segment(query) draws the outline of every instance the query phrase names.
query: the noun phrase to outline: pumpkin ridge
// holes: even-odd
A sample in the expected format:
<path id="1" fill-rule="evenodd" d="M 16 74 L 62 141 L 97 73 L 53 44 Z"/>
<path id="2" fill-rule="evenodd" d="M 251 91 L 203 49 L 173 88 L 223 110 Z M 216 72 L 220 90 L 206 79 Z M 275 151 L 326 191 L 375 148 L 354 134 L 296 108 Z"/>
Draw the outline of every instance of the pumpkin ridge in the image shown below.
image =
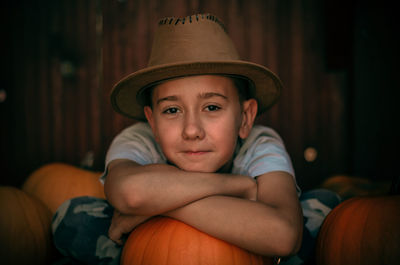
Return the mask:
<path id="1" fill-rule="evenodd" d="M 231 256 L 233 256 L 232 260 L 234 265 L 238 264 L 236 262 L 238 259 L 239 254 L 238 256 L 236 252 L 235 254 L 234 247 L 232 244 L 230 247 L 229 245 L 230 255 Z"/>
<path id="2" fill-rule="evenodd" d="M 341 233 L 342 237 L 340 241 L 342 241 L 344 237 L 348 234 L 352 234 L 352 237 L 345 237 L 352 242 L 347 242 L 341 246 L 341 253 L 348 251 L 354 253 L 358 253 L 355 255 L 358 259 L 355 264 L 360 264 L 360 260 L 359 260 L 361 253 L 360 243 L 358 239 L 362 238 L 362 235 L 364 232 L 366 220 L 366 215 L 367 217 L 369 211 L 368 207 L 365 207 L 361 198 L 356 198 L 358 199 L 353 201 L 356 202 L 351 204 L 345 209 L 347 211 L 341 214 L 343 215 L 350 216 L 357 216 L 356 220 L 357 222 L 356 224 L 354 221 L 348 222 L 350 220 L 342 220 L 348 223 L 345 227 L 344 231 Z M 346 258 L 345 260 L 341 260 L 342 264 L 352 264 Z M 354 242 L 351 240 L 355 240 Z"/>
<path id="3" fill-rule="evenodd" d="M 170 218 L 165 217 L 166 222 L 171 223 L 169 224 L 174 225 L 169 229 L 171 230 L 170 233 L 173 234 L 177 229 L 177 224 L 174 222 L 170 222 L 172 221 L 168 219 Z M 170 251 L 166 251 L 167 254 L 164 265 L 165 264 L 166 265 L 171 262 L 170 260 L 171 258 Z M 168 245 L 171 246 L 171 243 L 173 239 L 171 235 L 169 235 Z M 168 225 L 164 223 L 164 229 L 166 229 L 166 225 Z"/>
<path id="4" fill-rule="evenodd" d="M 343 227 L 345 230 L 348 226 L 347 220 L 343 220 L 342 215 L 343 217 L 344 212 L 348 213 L 348 208 L 352 206 L 352 201 L 354 201 L 357 199 L 351 199 L 345 202 L 336 209 L 335 208 L 334 214 L 330 220 L 328 229 L 326 234 L 333 234 L 335 239 L 330 241 L 327 245 L 330 247 L 325 247 L 325 249 L 330 249 L 329 254 L 324 261 L 329 263 L 329 261 L 334 259 L 338 254 L 342 252 L 342 245 L 337 242 L 342 242 L 343 238 L 344 238 L 345 234 L 340 231 L 338 232 L 339 227 Z M 339 264 L 342 264 L 343 260 L 339 260 Z M 337 225 L 331 225 L 335 223 Z M 350 210 L 353 211 L 353 209 Z M 328 242 L 323 242 L 326 243 Z"/>
<path id="5" fill-rule="evenodd" d="M 184 252 L 183 255 L 193 255 L 194 252 L 192 248 L 193 230 L 199 231 L 197 229 L 189 225 L 182 221 L 180 221 L 173 219 L 169 219 L 169 222 L 173 223 L 173 226 L 171 226 L 171 233 L 177 237 L 183 239 L 187 238 L 187 235 L 192 235 L 189 240 L 188 240 L 184 242 L 178 241 L 174 241 L 177 248 L 181 250 L 185 250 L 185 254 Z M 195 265 L 191 262 L 196 262 L 197 265 L 199 258 L 197 256 L 195 259 L 191 259 L 190 261 L 190 265 Z M 172 255 L 172 259 L 171 260 L 170 259 L 168 264 L 173 264 L 175 259 L 176 259 L 175 255 Z M 171 236 L 170 238 L 170 246 L 172 246 L 171 242 L 173 238 Z M 198 236 L 202 236 L 201 232 L 199 232 Z M 182 254 L 181 252 L 178 256 L 180 257 Z"/>
<path id="6" fill-rule="evenodd" d="M 135 260 L 135 257 L 139 259 L 139 260 L 138 264 L 142 264 L 144 257 L 145 250 L 147 247 L 151 239 L 150 237 L 146 238 L 143 238 L 145 233 L 144 228 L 143 230 L 142 226 L 138 226 L 133 230 L 128 238 L 128 239 L 125 243 L 125 245 L 133 244 L 134 248 L 130 249 L 124 247 L 123 250 L 121 259 L 121 263 L 132 264 L 132 261 Z M 138 247 L 137 240 L 141 241 L 141 245 L 140 243 Z M 133 254 L 127 252 L 132 251 L 133 251 Z M 152 220 L 150 220 L 146 222 L 150 222 Z"/>
<path id="7" fill-rule="evenodd" d="M 369 206 L 368 211 L 365 215 L 365 222 L 363 225 L 362 233 L 361 237 L 363 242 L 360 242 L 358 257 L 362 257 L 362 253 L 365 253 L 365 248 L 370 242 L 364 242 L 371 238 L 366 236 L 371 228 L 370 224 L 368 227 L 364 224 L 366 223 L 370 223 L 370 221 L 380 217 L 375 210 L 376 205 L 374 200 L 368 198 L 368 200 L 365 199 L 365 200 L 361 202 L 364 205 Z M 379 264 L 379 261 L 369 260 L 372 264 Z M 360 264 L 362 263 L 362 260 L 359 260 Z M 375 235 L 378 236 L 378 234 Z M 374 246 L 377 247 L 379 246 Z"/>
<path id="8" fill-rule="evenodd" d="M 394 261 L 386 260 L 390 255 L 394 248 L 397 248 L 392 245 L 388 246 L 387 241 L 391 242 L 400 242 L 400 237 L 399 235 L 396 241 L 396 231 L 389 231 L 380 229 L 382 224 L 395 221 L 395 223 L 400 224 L 400 211 L 393 211 L 393 209 L 400 209 L 399 200 L 395 201 L 395 196 L 388 200 L 383 197 L 377 197 L 372 199 L 368 203 L 370 207 L 370 211 L 367 217 L 368 229 L 365 229 L 363 236 L 364 239 L 370 239 L 361 241 L 361 253 L 381 253 L 378 255 L 370 255 L 368 262 L 372 264 L 393 264 Z M 398 243 L 397 250 L 400 250 L 400 244 Z M 398 205 L 396 208 L 396 201 Z M 392 213 L 389 215 L 386 213 Z"/>
<path id="9" fill-rule="evenodd" d="M 176 227 L 176 223 L 172 221 L 172 219 L 168 217 L 164 217 L 158 216 L 152 224 L 156 228 L 155 233 L 152 234 L 152 244 L 159 248 L 157 249 L 151 247 L 149 250 L 151 250 L 150 255 L 146 253 L 146 256 L 152 256 L 156 260 L 151 263 L 155 265 L 160 265 L 160 259 L 164 261 L 164 264 L 168 264 L 171 257 L 169 250 L 164 251 L 165 248 L 170 245 L 173 239 L 172 235 Z M 162 241 L 166 238 L 169 240 L 167 244 L 162 244 Z M 166 254 L 166 257 L 161 258 L 160 253 Z M 152 255 L 157 251 L 158 251 L 157 255 Z"/>
<path id="10" fill-rule="evenodd" d="M 323 225 L 326 229 L 320 230 L 318 237 L 319 237 L 319 241 L 323 238 L 330 234 L 334 234 L 337 237 L 337 233 L 334 232 L 336 227 L 331 225 L 332 223 L 336 223 L 338 219 L 339 221 L 340 216 L 340 212 L 343 207 L 345 207 L 346 203 L 347 202 L 343 202 L 343 203 L 338 205 L 336 208 L 331 211 L 328 217 L 329 218 L 325 218 Z M 320 253 L 325 252 L 325 249 L 331 249 L 336 247 L 335 243 L 337 239 L 336 237 L 335 240 L 332 240 L 328 242 L 325 241 L 318 244 L 318 248 L 316 252 L 317 256 L 317 259 Z M 324 260 L 324 261 L 329 260 L 333 257 L 335 256 L 335 255 L 334 251 L 329 251 Z"/>
<path id="11" fill-rule="evenodd" d="M 25 233 L 29 233 L 29 238 L 30 238 L 36 241 L 36 239 L 34 235 L 34 231 L 38 231 L 36 230 L 31 229 L 31 224 L 32 226 L 30 219 L 31 221 L 32 216 L 28 215 L 28 214 L 26 211 L 22 211 L 23 218 L 22 219 L 27 227 L 30 228 L 25 230 Z M 22 205 L 30 209 L 32 209 L 32 208 L 29 201 L 24 197 L 19 196 L 17 197 L 18 205 Z M 36 248 L 35 246 L 36 246 L 38 242 L 34 242 L 33 246 Z M 33 214 L 34 212 L 33 210 L 30 214 Z M 36 214 L 35 217 L 37 217 Z"/>
<path id="12" fill-rule="evenodd" d="M 140 261 L 139 264 L 141 264 L 143 260 L 144 254 L 143 254 L 148 244 L 148 239 L 146 242 L 142 242 L 141 247 L 144 250 L 139 251 L 139 248 L 137 247 L 130 250 L 131 251 L 133 251 L 133 254 L 130 255 L 130 259 L 127 259 L 126 257 L 129 250 L 125 248 L 124 247 L 123 253 L 123 257 L 122 259 L 124 263 L 126 263 L 131 264 L 135 257 L 136 255 Z M 129 237 L 127 242 L 124 244 L 126 244 L 131 241 L 133 242 L 132 244 L 136 246 L 136 245 L 135 241 L 142 238 L 142 234 L 140 229 L 137 229 L 135 235 L 137 236 L 135 237 Z M 140 254 L 141 252 L 141 256 Z"/>
<path id="13" fill-rule="evenodd" d="M 149 225 L 153 228 L 155 228 L 151 234 L 151 235 L 148 236 L 148 239 L 146 243 L 146 247 L 145 247 L 143 252 L 142 253 L 141 259 L 139 264 L 146 264 L 145 255 L 146 257 L 149 252 L 151 253 L 150 257 L 151 255 L 152 257 L 152 248 L 155 242 L 156 244 L 158 240 L 157 235 L 162 232 L 163 226 L 158 226 L 156 222 L 158 220 L 160 220 L 160 217 L 156 217 L 149 220 Z M 141 237 L 140 242 L 138 240 L 137 244 L 143 244 L 142 239 L 143 241 L 143 237 Z M 141 227 L 143 231 L 146 230 L 142 227 Z"/>

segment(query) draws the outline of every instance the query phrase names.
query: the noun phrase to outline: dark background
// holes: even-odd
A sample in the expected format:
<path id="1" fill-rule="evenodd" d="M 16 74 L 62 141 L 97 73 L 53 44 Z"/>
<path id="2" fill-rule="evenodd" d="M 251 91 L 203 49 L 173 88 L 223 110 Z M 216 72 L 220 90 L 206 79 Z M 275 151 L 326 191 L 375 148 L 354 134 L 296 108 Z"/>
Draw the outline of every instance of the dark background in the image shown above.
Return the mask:
<path id="1" fill-rule="evenodd" d="M 399 80 L 397 76 L 399 53 L 399 31 L 396 27 L 398 12 L 388 1 L 254 0 L 86 0 L 33 1 L 22 0 L 11 2 L 1 9 L 1 72 L 0 97 L 1 185 L 19 186 L 32 171 L 44 164 L 57 161 L 102 171 L 106 151 L 113 137 L 123 128 L 134 122 L 113 112 L 108 98 L 113 84 L 126 75 L 146 66 L 154 29 L 159 19 L 168 16 L 184 16 L 197 13 L 211 12 L 223 20 L 243 59 L 263 64 L 279 75 L 285 86 L 280 102 L 267 113 L 259 117 L 257 122 L 273 127 L 281 134 L 292 157 L 299 183 L 304 190 L 315 187 L 331 175 L 342 174 L 377 180 L 390 180 L 398 175 L 397 164 L 399 143 L 398 112 Z M 314 161 L 307 161 L 303 155 L 306 149 L 318 151 Z"/>

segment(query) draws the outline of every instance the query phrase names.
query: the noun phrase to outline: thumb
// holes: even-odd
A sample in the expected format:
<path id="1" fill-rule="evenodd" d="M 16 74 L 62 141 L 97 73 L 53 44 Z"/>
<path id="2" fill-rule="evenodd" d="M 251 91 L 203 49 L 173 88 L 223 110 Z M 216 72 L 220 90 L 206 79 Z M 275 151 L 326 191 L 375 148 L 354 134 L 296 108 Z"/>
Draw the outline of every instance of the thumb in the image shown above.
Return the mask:
<path id="1" fill-rule="evenodd" d="M 119 245 L 122 245 L 123 243 L 121 239 L 123 234 L 123 232 L 116 226 L 112 224 L 111 224 L 109 229 L 108 231 L 108 235 L 110 239 Z"/>

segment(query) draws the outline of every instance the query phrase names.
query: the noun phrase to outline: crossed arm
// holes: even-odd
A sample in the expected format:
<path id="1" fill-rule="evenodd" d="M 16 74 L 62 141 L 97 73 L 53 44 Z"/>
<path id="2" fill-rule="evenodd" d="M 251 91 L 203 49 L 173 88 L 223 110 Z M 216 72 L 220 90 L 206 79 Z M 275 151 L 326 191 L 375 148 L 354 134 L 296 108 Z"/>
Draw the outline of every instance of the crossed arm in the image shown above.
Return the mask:
<path id="1" fill-rule="evenodd" d="M 284 172 L 272 172 L 258 177 L 257 182 L 246 176 L 228 174 L 210 173 L 186 172 L 170 165 L 155 165 L 141 166 L 131 161 L 125 160 L 116 160 L 109 164 L 109 172 L 105 184 L 105 190 L 108 200 L 116 209 L 110 229 L 110 238 L 118 242 L 123 233 L 129 232 L 140 223 L 155 215 L 164 215 L 180 220 L 202 231 L 231 243 L 259 254 L 273 256 L 286 256 L 297 252 L 300 246 L 302 230 L 302 215 L 298 200 L 294 182 L 292 176 Z"/>

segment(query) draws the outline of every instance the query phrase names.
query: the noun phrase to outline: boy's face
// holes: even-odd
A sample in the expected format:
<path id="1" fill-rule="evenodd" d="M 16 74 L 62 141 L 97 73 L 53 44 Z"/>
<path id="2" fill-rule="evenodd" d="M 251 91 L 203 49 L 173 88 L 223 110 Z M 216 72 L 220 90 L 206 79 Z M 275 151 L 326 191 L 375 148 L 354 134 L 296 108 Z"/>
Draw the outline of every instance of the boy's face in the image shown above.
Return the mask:
<path id="1" fill-rule="evenodd" d="M 169 162 L 186 171 L 207 172 L 216 172 L 220 170 L 229 170 L 232 160 L 238 137 L 244 138 L 248 136 L 254 119 L 248 124 L 249 119 L 244 110 L 248 104 L 246 100 L 241 107 L 237 90 L 231 78 L 220 76 L 202 75 L 176 79 L 162 83 L 154 88 L 152 102 L 152 108 L 147 106 L 144 111 L 155 136 Z M 255 100 L 249 100 L 254 105 Z M 257 109 L 255 102 L 255 114 Z"/>

